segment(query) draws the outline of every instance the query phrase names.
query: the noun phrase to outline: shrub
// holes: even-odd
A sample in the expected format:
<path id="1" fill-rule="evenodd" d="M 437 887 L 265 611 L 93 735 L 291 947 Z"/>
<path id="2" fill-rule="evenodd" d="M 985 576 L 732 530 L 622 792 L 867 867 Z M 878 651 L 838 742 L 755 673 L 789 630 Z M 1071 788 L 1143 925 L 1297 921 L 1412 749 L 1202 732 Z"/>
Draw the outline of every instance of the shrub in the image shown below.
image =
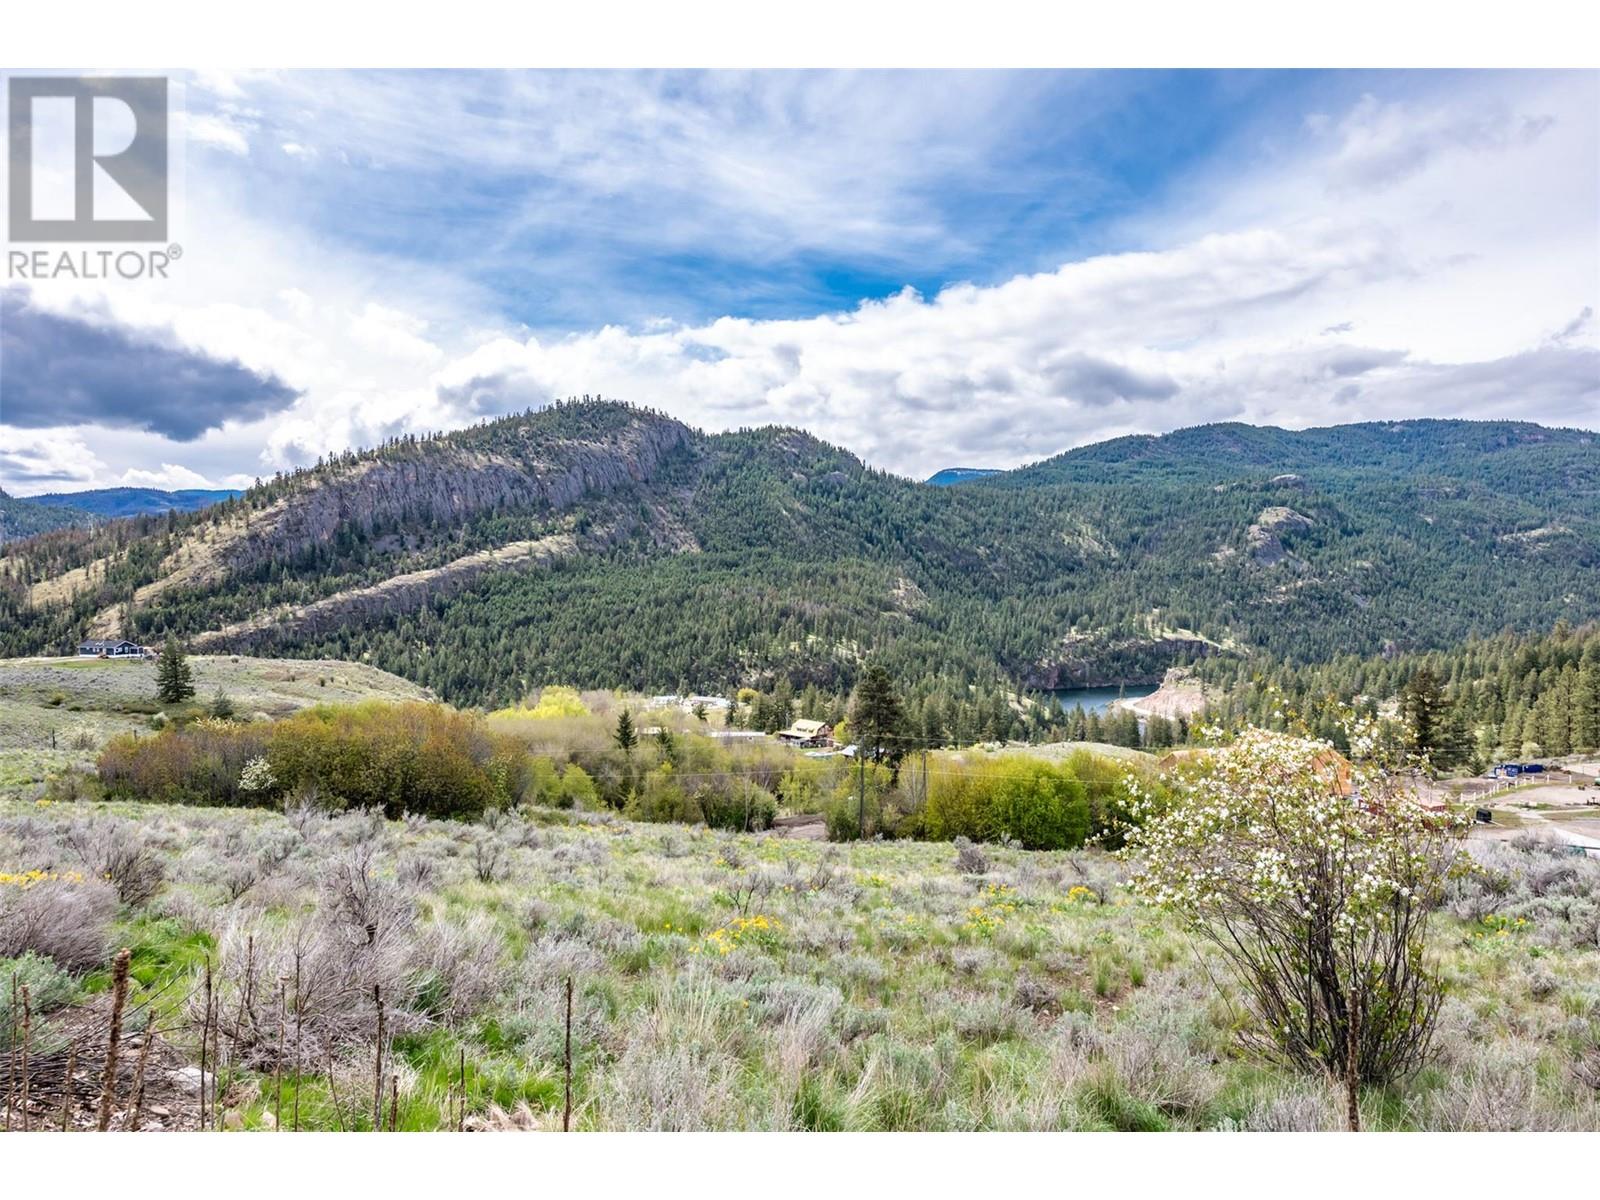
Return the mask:
<path id="1" fill-rule="evenodd" d="M 599 794 L 593 780 L 584 769 L 576 764 L 571 764 L 562 772 L 559 796 L 560 806 L 581 811 L 595 808 L 599 802 Z"/>
<path id="2" fill-rule="evenodd" d="M 703 821 L 703 814 L 698 802 L 678 780 L 677 774 L 667 763 L 646 775 L 643 787 L 636 790 L 627 798 L 623 814 L 633 820 L 659 822 L 681 822 L 695 824 Z"/>
<path id="3" fill-rule="evenodd" d="M 113 817 L 74 821 L 64 835 L 64 842 L 92 876 L 110 882 L 122 903 L 135 906 L 142 905 L 151 900 L 164 882 L 165 870 L 159 854 L 139 827 L 132 822 Z"/>
<path id="4" fill-rule="evenodd" d="M 77 989 L 69 973 L 50 958 L 30 950 L 14 958 L 0 958 L 0 1028 L 12 1029 L 13 1017 L 20 1025 L 21 1011 L 13 1013 L 11 1007 L 12 985 L 15 980 L 20 998 L 20 987 L 27 986 L 30 1006 L 34 1018 L 53 1011 L 74 999 Z"/>
<path id="5" fill-rule="evenodd" d="M 884 800 L 892 781 L 892 770 L 883 764 L 869 763 L 863 767 L 839 774 L 835 780 L 833 795 L 825 814 L 828 836 L 831 841 L 848 841 L 883 833 Z M 864 808 L 865 830 L 860 827 Z"/>
<path id="6" fill-rule="evenodd" d="M 1064 849 L 1082 846 L 1092 833 L 1092 817 L 1087 788 L 1068 765 L 1055 764 L 1027 755 L 1013 754 L 971 759 L 958 757 L 940 760 L 938 771 L 931 776 L 927 804 L 922 815 L 927 835 L 940 840 L 962 836 L 974 841 L 1013 839 L 1027 849 Z"/>
<path id="7" fill-rule="evenodd" d="M 390 704 L 376 701 L 352 706 L 316 706 L 266 726 L 208 719 L 165 730 L 155 738 L 115 738 L 100 755 L 99 776 L 110 797 L 231 806 L 260 804 L 284 796 L 318 795 L 323 806 L 379 809 L 393 820 L 410 811 L 434 817 L 477 818 L 489 807 L 505 807 L 526 793 L 533 773 L 526 747 L 516 739 L 489 732 L 479 718 L 432 703 Z"/>
<path id="8" fill-rule="evenodd" d="M 1348 1081 L 1354 1123 L 1354 1082 L 1387 1083 L 1425 1062 L 1443 989 L 1421 962 L 1427 923 L 1454 865 L 1461 834 L 1460 824 L 1431 816 L 1382 772 L 1344 763 L 1326 743 L 1249 729 L 1225 752 L 1213 754 L 1164 806 L 1131 832 L 1130 843 L 1143 858 L 1133 887 L 1145 900 L 1169 909 L 1221 952 L 1244 986 L 1257 1018 L 1250 1039 L 1302 1069 Z"/>
<path id="9" fill-rule="evenodd" d="M 698 793 L 699 804 L 706 824 L 714 828 L 745 831 L 756 831 L 770 828 L 777 813 L 777 800 L 773 795 L 755 783 L 735 778 L 726 787 L 701 789 Z"/>
<path id="10" fill-rule="evenodd" d="M 964 875 L 985 875 L 990 867 L 987 858 L 967 837 L 959 835 L 953 840 L 957 853 L 955 868 Z"/>
<path id="11" fill-rule="evenodd" d="M 113 887 L 98 880 L 61 876 L 49 878 L 25 886 L 0 882 L 0 958 L 15 958 L 31 952 L 49 957 L 67 971 L 84 971 L 104 964 L 109 942 L 109 928 L 118 908 Z"/>

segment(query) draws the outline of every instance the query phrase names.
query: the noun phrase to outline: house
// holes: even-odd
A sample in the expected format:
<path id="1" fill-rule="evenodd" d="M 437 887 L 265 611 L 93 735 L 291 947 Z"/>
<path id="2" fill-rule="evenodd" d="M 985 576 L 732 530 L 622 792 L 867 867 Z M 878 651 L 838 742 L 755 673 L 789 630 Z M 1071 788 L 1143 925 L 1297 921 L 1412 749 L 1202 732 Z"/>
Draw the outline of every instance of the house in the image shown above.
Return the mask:
<path id="1" fill-rule="evenodd" d="M 112 640 L 108 639 L 89 639 L 80 644 L 78 651 L 79 657 L 145 658 L 148 653 L 147 648 L 142 645 L 123 639 Z"/>
<path id="2" fill-rule="evenodd" d="M 691 713 L 696 707 L 702 707 L 708 710 L 727 710 L 730 706 L 730 702 L 726 697 L 706 695 L 691 695 L 683 700 L 683 708 Z"/>
<path id="3" fill-rule="evenodd" d="M 824 746 L 832 741 L 832 727 L 820 720 L 799 719 L 792 722 L 789 728 L 778 731 L 775 735 L 779 740 L 791 745 L 811 747 Z"/>

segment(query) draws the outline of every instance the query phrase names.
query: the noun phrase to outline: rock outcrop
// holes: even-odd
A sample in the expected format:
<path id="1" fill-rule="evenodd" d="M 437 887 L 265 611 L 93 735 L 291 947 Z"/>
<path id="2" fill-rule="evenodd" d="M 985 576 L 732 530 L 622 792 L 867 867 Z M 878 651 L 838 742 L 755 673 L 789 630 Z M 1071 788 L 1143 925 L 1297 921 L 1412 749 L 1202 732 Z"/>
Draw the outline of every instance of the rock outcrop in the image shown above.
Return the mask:
<path id="1" fill-rule="evenodd" d="M 1157 691 L 1148 696 L 1133 700 L 1119 701 L 1123 706 L 1142 716 L 1159 716 L 1171 719 L 1189 719 L 1204 711 L 1208 698 L 1203 682 L 1188 668 L 1175 667 L 1167 670 Z"/>
<path id="2" fill-rule="evenodd" d="M 1283 535 L 1309 529 L 1315 523 L 1311 518 L 1285 506 L 1271 506 L 1264 509 L 1246 531 L 1246 547 L 1254 564 L 1263 567 L 1272 567 L 1289 559 L 1297 563 L 1302 561 L 1287 550 L 1282 541 Z"/>

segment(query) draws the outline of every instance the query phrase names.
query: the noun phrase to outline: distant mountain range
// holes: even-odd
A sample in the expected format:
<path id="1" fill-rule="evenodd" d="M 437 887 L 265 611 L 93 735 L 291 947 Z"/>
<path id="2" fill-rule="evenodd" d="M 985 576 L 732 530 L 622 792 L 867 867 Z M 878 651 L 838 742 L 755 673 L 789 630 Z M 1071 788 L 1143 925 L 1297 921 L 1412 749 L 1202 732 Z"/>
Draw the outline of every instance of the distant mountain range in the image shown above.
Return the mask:
<path id="1" fill-rule="evenodd" d="M 150 488 L 119 487 L 66 493 L 52 493 L 26 497 L 14 497 L 0 490 L 0 543 L 64 528 L 89 527 L 97 521 L 170 512 L 191 512 L 241 495 L 240 491 L 228 489 L 209 490 L 191 489 L 171 491 Z"/>
<path id="2" fill-rule="evenodd" d="M 70 509 L 109 519 L 170 511 L 189 512 L 241 495 L 238 489 L 188 489 L 173 491 L 135 487 L 117 487 L 66 493 L 52 493 L 20 498 L 23 503 Z"/>
<path id="3" fill-rule="evenodd" d="M 124 635 L 149 643 L 171 629 L 197 648 L 362 659 L 466 704 L 500 704 L 546 682 L 703 692 L 776 681 L 846 687 L 874 653 L 901 679 L 1056 687 L 1157 681 L 1167 666 L 1211 655 L 1265 653 L 1296 662 L 1452 645 L 1468 635 L 1600 619 L 1600 436 L 1515 422 L 1407 421 L 1294 432 L 1229 423 L 1082 447 L 1028 467 L 937 488 L 898 478 L 794 428 L 705 434 L 657 412 L 611 403 L 570 403 L 431 438 L 404 438 L 266 482 L 206 513 L 145 516 L 0 546 L 0 655 L 59 650 L 86 636 Z"/>
<path id="4" fill-rule="evenodd" d="M 1002 473 L 996 469 L 955 467 L 943 469 L 928 478 L 925 482 L 932 486 L 950 486 Z"/>

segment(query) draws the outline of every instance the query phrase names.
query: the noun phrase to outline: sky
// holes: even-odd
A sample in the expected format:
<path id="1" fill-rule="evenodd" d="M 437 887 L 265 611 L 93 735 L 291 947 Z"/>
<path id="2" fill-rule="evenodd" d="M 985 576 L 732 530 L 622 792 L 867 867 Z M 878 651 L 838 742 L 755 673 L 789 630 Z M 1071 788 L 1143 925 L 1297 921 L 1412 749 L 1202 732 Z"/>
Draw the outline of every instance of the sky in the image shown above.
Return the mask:
<path id="1" fill-rule="evenodd" d="M 166 280 L 0 282 L 0 488 L 17 495 L 107 486 L 230 487 L 398 434 L 446 429 L 584 393 L 649 405 L 707 430 L 774 424 L 802 427 L 889 471 L 920 478 L 946 466 L 1011 467 L 1105 438 L 1228 420 L 1293 427 L 1418 417 L 1502 418 L 1600 428 L 1600 72 L 656 72 L 177 72 L 173 240 L 183 247 Z"/>

